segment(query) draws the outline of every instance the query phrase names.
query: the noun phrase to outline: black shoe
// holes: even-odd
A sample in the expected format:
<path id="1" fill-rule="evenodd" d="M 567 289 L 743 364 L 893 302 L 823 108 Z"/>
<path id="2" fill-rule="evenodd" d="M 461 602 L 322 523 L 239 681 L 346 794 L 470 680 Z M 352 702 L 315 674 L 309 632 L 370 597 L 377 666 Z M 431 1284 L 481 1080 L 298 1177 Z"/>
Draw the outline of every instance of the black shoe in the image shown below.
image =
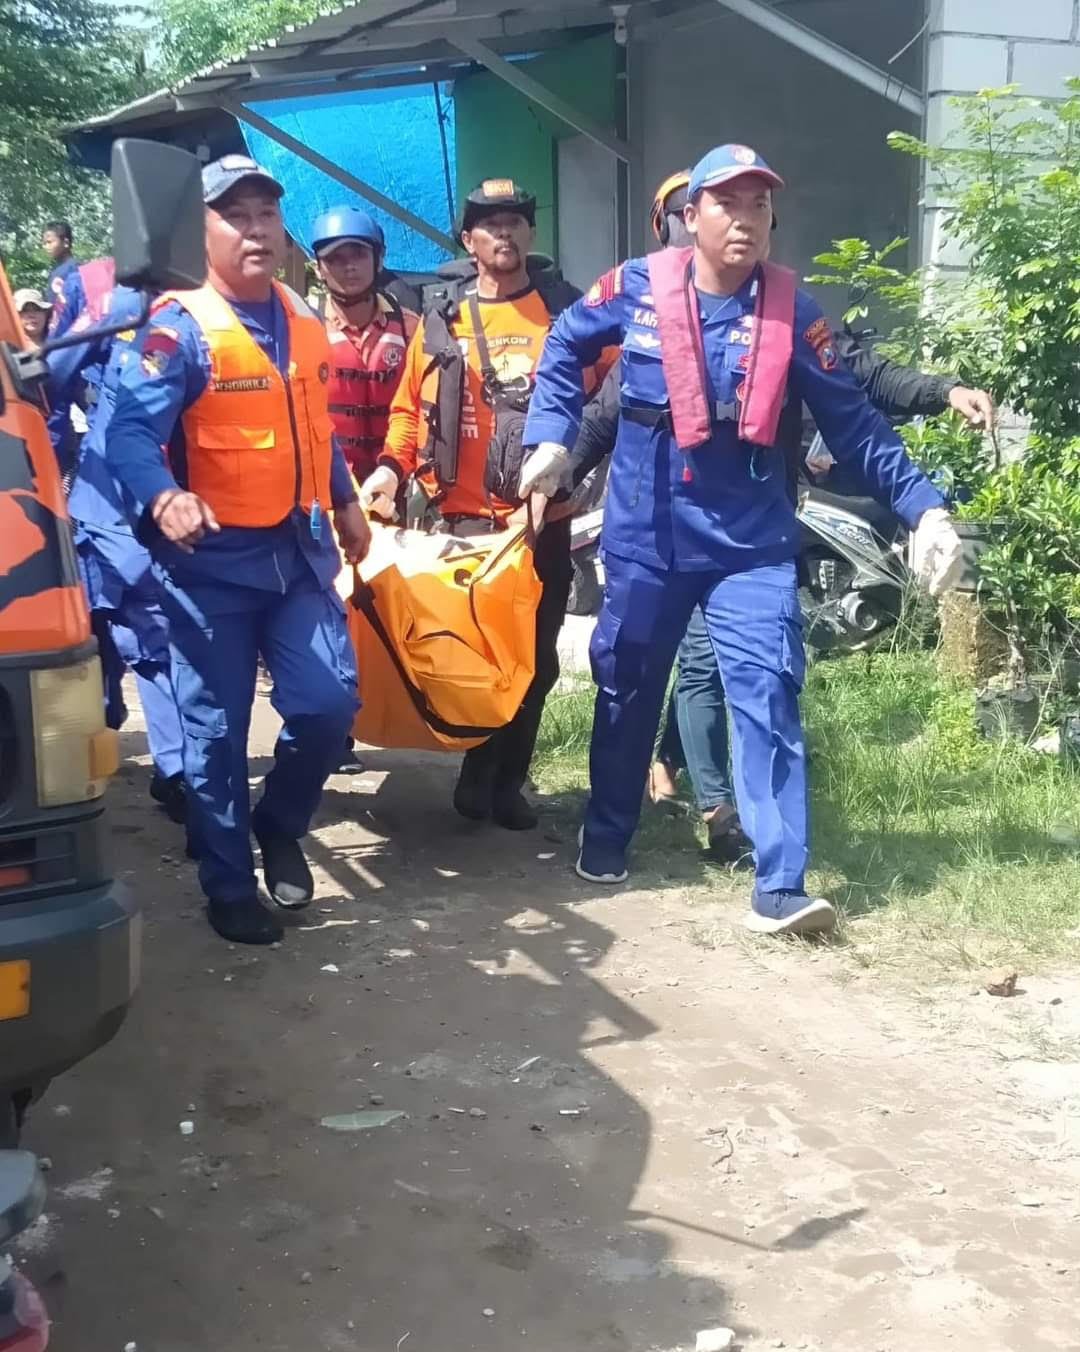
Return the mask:
<path id="1" fill-rule="evenodd" d="M 338 774 L 360 774 L 365 772 L 366 766 L 356 753 L 354 740 L 347 737 L 342 758 L 337 769 Z"/>
<path id="2" fill-rule="evenodd" d="M 167 778 L 156 770 L 150 782 L 149 791 L 151 798 L 163 808 L 172 822 L 179 825 L 185 825 L 187 818 L 186 787 L 182 771 Z"/>
<path id="3" fill-rule="evenodd" d="M 209 900 L 207 904 L 207 917 L 212 927 L 221 937 L 230 942 L 253 945 L 267 945 L 281 941 L 284 936 L 283 927 L 265 905 L 255 895 L 238 901 Z"/>
<path id="4" fill-rule="evenodd" d="M 488 819 L 492 810 L 492 776 L 487 767 L 482 766 L 478 767 L 465 756 L 453 796 L 453 806 L 462 817 L 474 821 L 482 821 Z"/>
<path id="5" fill-rule="evenodd" d="M 265 882 L 268 891 L 275 902 L 286 909 L 304 909 L 314 896 L 314 884 L 311 872 L 298 841 L 260 827 L 256 824 L 252 827 L 261 850 Z"/>
<path id="6" fill-rule="evenodd" d="M 491 803 L 491 816 L 495 823 L 509 830 L 522 831 L 535 828 L 538 824 L 539 819 L 537 814 L 519 790 L 515 789 L 494 794 Z"/>

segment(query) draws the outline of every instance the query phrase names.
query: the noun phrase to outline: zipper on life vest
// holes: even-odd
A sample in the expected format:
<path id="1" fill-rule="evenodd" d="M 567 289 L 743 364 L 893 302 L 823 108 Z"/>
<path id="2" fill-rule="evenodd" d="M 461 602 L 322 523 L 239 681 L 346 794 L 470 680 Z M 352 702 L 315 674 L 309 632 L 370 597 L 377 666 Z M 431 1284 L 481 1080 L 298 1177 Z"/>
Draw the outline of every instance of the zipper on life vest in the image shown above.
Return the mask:
<path id="1" fill-rule="evenodd" d="M 311 531 L 314 539 L 320 539 L 322 527 L 322 512 L 317 475 L 317 468 L 314 451 L 315 431 L 311 416 L 307 382 L 302 385 L 305 419 L 308 430 L 308 448 L 313 490 L 313 498 L 311 514 Z M 332 477 L 332 449 L 331 452 L 331 468 L 330 472 Z"/>
<path id="2" fill-rule="evenodd" d="M 293 397 L 290 363 L 290 372 L 284 379 L 294 452 L 295 474 L 295 487 L 294 491 L 295 505 L 302 509 L 302 476 L 303 470 L 295 405 Z M 316 495 L 313 499 L 310 521 L 310 527 L 313 538 L 319 540 L 321 533 L 321 508 Z M 313 452 L 312 454 L 313 491 L 317 494 L 317 483 L 315 479 Z"/>

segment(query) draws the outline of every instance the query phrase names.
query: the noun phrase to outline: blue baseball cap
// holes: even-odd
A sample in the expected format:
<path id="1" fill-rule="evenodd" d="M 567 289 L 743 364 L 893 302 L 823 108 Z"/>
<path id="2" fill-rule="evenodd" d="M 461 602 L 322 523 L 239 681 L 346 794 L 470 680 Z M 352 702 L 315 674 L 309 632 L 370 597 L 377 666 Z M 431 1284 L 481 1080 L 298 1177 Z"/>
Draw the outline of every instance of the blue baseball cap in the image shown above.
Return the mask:
<path id="1" fill-rule="evenodd" d="M 764 178 L 771 187 L 784 188 L 784 182 L 751 147 L 738 144 L 726 144 L 714 148 L 705 154 L 692 169 L 688 189 L 688 198 L 693 201 L 705 187 L 713 187 L 741 176 L 751 174 Z"/>
<path id="2" fill-rule="evenodd" d="M 211 205 L 219 200 L 239 183 L 245 180 L 257 180 L 279 200 L 284 194 L 284 188 L 269 172 L 250 157 L 238 154 L 230 154 L 206 165 L 202 171 L 203 200 L 205 205 Z"/>

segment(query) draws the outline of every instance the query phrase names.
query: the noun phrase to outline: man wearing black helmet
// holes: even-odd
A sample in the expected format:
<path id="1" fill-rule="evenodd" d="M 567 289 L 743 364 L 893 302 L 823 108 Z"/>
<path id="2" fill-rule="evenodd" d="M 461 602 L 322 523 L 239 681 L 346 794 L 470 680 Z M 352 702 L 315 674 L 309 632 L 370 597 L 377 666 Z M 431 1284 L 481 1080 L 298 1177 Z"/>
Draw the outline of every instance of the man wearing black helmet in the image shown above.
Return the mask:
<path id="1" fill-rule="evenodd" d="M 508 518 L 522 506 L 518 491 L 522 455 L 520 435 L 535 370 L 554 317 L 581 294 L 550 268 L 529 257 L 535 234 L 536 200 L 508 179 L 490 179 L 468 195 L 460 222 L 460 237 L 469 260 L 448 265 L 409 348 L 403 378 L 394 399 L 385 449 L 361 490 L 361 499 L 380 515 L 391 516 L 400 484 L 414 473 L 450 533 L 464 536 L 506 529 Z M 535 827 L 537 816 L 522 794 L 546 696 L 558 677 L 557 638 L 565 613 L 570 584 L 569 519 L 548 524 L 538 539 L 533 561 L 544 588 L 537 615 L 535 678 L 515 719 L 485 743 L 466 754 L 453 799 L 457 812 L 471 820 L 491 819 L 510 830 Z"/>

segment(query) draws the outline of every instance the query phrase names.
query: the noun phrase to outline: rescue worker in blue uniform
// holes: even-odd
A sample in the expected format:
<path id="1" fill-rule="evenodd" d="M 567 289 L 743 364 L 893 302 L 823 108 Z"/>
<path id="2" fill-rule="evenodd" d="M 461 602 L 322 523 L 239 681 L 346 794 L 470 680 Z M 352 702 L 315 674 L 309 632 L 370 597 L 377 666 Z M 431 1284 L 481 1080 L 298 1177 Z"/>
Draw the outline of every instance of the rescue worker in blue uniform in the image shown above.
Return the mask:
<path id="1" fill-rule="evenodd" d="M 808 834 L 804 745 L 798 704 L 805 664 L 795 568 L 798 534 L 783 452 L 775 443 L 776 418 L 785 399 L 804 399 L 836 456 L 916 534 L 917 573 L 935 592 L 950 584 L 959 568 L 959 542 L 939 492 L 910 462 L 890 425 L 874 411 L 835 351 L 830 326 L 813 300 L 767 263 L 773 191 L 783 181 L 746 146 L 721 146 L 707 154 L 692 171 L 685 217 L 694 247 L 630 261 L 602 279 L 557 321 L 544 348 L 524 440 L 553 463 L 567 459 L 581 423 L 583 370 L 606 344 L 622 343 L 622 411 L 610 474 L 604 528 L 605 598 L 590 650 L 597 695 L 590 763 L 591 792 L 576 871 L 587 880 L 616 884 L 627 878 L 626 853 L 639 818 L 647 772 L 673 659 L 694 607 L 701 603 L 735 724 L 735 775 L 740 814 L 755 848 L 756 878 L 747 925 L 762 932 L 814 932 L 832 926 L 833 906 L 804 892 Z M 787 285 L 789 308 L 782 324 L 769 304 Z M 680 273 L 661 306 L 655 278 Z M 771 423 L 771 440 L 755 430 Z"/>
<path id="2" fill-rule="evenodd" d="M 121 728 L 128 717 L 121 686 L 126 668 L 133 671 L 146 723 L 148 744 L 154 767 L 149 792 L 177 825 L 186 821 L 181 724 L 171 684 L 168 631 L 148 550 L 137 541 L 126 515 L 119 488 L 106 461 L 106 441 L 121 376 L 132 358 L 142 303 L 139 293 L 117 286 L 107 301 L 104 324 L 130 323 L 131 327 L 114 336 L 98 337 L 88 332 L 87 341 L 49 355 L 50 380 L 47 392 L 51 403 L 70 401 L 78 385 L 93 372 L 96 393 L 68 499 L 80 569 L 90 605 L 93 628 L 98 641 L 105 682 L 107 726 Z"/>
<path id="3" fill-rule="evenodd" d="M 73 237 L 71 225 L 62 219 L 46 223 L 42 235 L 42 248 L 52 263 L 47 282 L 47 292 L 52 305 L 48 334 L 49 338 L 59 338 L 67 333 L 83 311 L 85 298 L 78 262 L 72 253 Z M 81 402 L 82 382 L 78 382 L 61 398 L 55 393 L 50 399 L 47 427 L 62 476 L 66 480 L 70 479 L 79 450 L 79 436 L 72 423 L 72 408 Z"/>
<path id="4" fill-rule="evenodd" d="M 83 295 L 78 263 L 73 254 L 73 234 L 71 225 L 62 219 L 46 223 L 42 235 L 42 248 L 52 263 L 47 282 L 47 291 L 53 306 L 49 337 L 61 337 L 68 331 L 83 308 Z"/>
<path id="5" fill-rule="evenodd" d="M 741 865 L 751 863 L 752 846 L 739 825 L 730 770 L 727 709 L 719 669 L 701 610 L 696 607 L 678 651 L 677 675 L 649 781 L 649 797 L 656 803 L 676 801 L 679 793 L 676 777 L 681 767 L 688 770 L 698 808 L 707 829 L 710 856 L 719 862 Z M 838 330 L 833 333 L 835 348 L 875 408 L 891 419 L 938 415 L 950 408 L 963 415 L 972 427 L 991 428 L 994 422 L 994 404 L 987 391 L 963 386 L 957 377 L 925 373 L 890 360 L 850 332 Z M 577 485 L 609 456 L 617 439 L 621 399 L 620 369 L 613 367 L 600 393 L 585 406 L 581 430 L 571 458 L 573 485 Z M 687 247 L 693 243 L 683 218 L 691 172 L 689 168 L 668 176 L 657 190 L 650 214 L 651 229 L 661 247 Z M 794 415 L 785 431 L 791 489 L 796 492 L 802 435 L 801 403 L 792 403 L 784 413 Z M 528 474 L 522 472 L 521 493 L 534 487 Z M 546 468 L 541 458 L 532 471 L 543 475 Z M 558 487 L 559 475 L 546 484 L 548 490 Z M 833 475 L 826 484 L 833 492 Z"/>
<path id="6" fill-rule="evenodd" d="M 309 904 L 315 887 L 300 845 L 356 715 L 357 672 L 343 607 L 334 586 L 341 564 L 327 514 L 332 508 L 346 558 L 359 562 L 371 538 L 347 464 L 332 434 L 327 397 L 329 345 L 322 325 L 301 299 L 273 279 L 286 253 L 278 183 L 249 157 L 232 154 L 205 167 L 208 281 L 202 289 L 162 296 L 121 379 L 108 442 L 108 463 L 124 488 L 129 514 L 156 561 L 170 633 L 173 684 L 183 723 L 189 825 L 211 924 L 225 939 L 262 945 L 282 938 L 282 926 L 258 896 L 249 832 L 260 843 L 266 888 L 277 905 L 292 909 Z M 272 704 L 284 721 L 260 803 L 250 812 L 247 743 L 260 654 L 273 678 Z"/>

